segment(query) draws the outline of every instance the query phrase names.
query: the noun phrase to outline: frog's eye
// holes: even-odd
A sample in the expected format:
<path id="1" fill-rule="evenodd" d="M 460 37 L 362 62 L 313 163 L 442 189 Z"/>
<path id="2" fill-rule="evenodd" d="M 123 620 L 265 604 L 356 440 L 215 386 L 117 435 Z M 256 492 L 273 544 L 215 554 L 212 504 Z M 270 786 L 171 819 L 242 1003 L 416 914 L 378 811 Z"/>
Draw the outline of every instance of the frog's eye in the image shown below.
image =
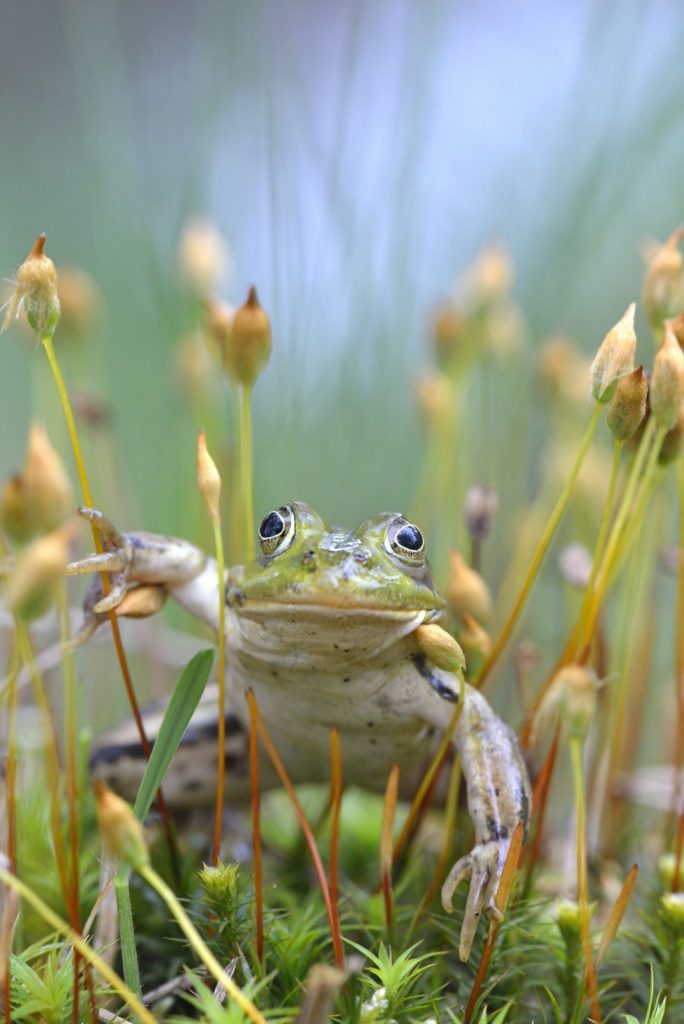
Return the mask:
<path id="1" fill-rule="evenodd" d="M 422 533 L 415 525 L 402 518 L 398 518 L 390 525 L 385 538 L 385 546 L 389 553 L 410 564 L 418 564 L 423 561 L 425 552 L 425 545 Z"/>
<path id="2" fill-rule="evenodd" d="M 295 521 L 293 512 L 290 507 L 285 506 L 272 511 L 262 519 L 258 531 L 261 550 L 264 555 L 272 555 L 279 554 L 286 550 L 292 542 L 295 532 Z"/>

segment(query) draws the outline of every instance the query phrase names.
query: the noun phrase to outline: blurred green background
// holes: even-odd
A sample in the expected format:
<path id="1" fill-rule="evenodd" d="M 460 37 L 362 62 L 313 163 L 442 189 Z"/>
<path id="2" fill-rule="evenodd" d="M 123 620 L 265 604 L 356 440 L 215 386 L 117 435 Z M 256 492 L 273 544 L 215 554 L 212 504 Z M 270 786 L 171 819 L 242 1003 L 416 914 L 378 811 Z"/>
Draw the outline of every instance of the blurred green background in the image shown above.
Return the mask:
<path id="1" fill-rule="evenodd" d="M 273 322 L 274 355 L 255 392 L 257 513 L 294 495 L 309 500 L 330 518 L 349 524 L 380 508 L 409 507 L 421 469 L 422 441 L 411 392 L 413 377 L 431 361 L 424 337 L 426 314 L 486 241 L 508 245 L 517 271 L 516 289 L 534 344 L 550 330 L 568 331 L 590 352 L 641 287 L 640 245 L 649 237 L 665 238 L 681 219 L 684 172 L 684 8 L 677 2 L 538 0 L 476 2 L 231 2 L 104 0 L 4 0 L 0 50 L 2 219 L 0 265 L 9 278 L 40 230 L 48 234 L 48 251 L 58 264 L 77 264 L 95 275 L 106 302 L 99 380 L 113 407 L 118 460 L 134 499 L 125 525 L 197 535 L 200 512 L 194 486 L 195 422 L 173 383 L 172 354 L 177 340 L 193 323 L 178 282 L 176 248 L 182 225 L 195 214 L 210 217 L 232 245 L 233 269 L 223 296 L 236 304 L 254 281 Z M 471 389 L 465 416 L 470 425 L 463 477 L 499 486 L 504 513 L 534 491 L 537 476 L 527 446 L 543 435 L 528 362 L 494 367 Z M 32 402 L 47 423 L 59 423 L 54 394 L 34 365 L 43 358 L 13 330 L 2 338 L 0 473 L 5 475 L 20 465 Z"/>

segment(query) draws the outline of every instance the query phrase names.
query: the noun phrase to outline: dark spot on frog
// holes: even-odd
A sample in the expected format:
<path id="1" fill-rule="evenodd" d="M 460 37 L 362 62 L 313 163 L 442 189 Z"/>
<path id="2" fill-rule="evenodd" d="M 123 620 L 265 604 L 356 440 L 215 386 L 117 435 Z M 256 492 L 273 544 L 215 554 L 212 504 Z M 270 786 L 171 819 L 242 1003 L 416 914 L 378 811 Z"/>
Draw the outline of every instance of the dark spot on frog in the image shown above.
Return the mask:
<path id="1" fill-rule="evenodd" d="M 425 655 L 421 653 L 412 654 L 412 660 L 417 670 L 422 677 L 427 680 L 438 695 L 444 699 L 454 704 L 458 703 L 458 693 L 453 690 L 430 666 Z"/>
<path id="2" fill-rule="evenodd" d="M 333 649 L 338 650 L 339 650 L 339 644 L 335 642 L 333 642 L 332 647 L 333 645 Z"/>
<path id="3" fill-rule="evenodd" d="M 225 589 L 225 603 L 232 607 L 240 607 L 245 603 L 246 595 L 242 589 L 230 583 L 227 583 Z"/>
<path id="4" fill-rule="evenodd" d="M 373 737 L 371 737 L 369 743 L 370 741 L 370 745 L 375 746 L 377 746 L 378 741 L 377 738 Z"/>
<path id="5" fill-rule="evenodd" d="M 367 727 L 370 728 L 374 728 L 375 726 L 375 722 L 371 721 L 368 721 L 367 723 Z"/>
<path id="6" fill-rule="evenodd" d="M 499 841 L 508 839 L 509 831 L 507 827 L 499 824 L 497 822 L 493 817 L 488 817 L 487 822 L 487 826 L 490 840 L 495 840 Z"/>
<path id="7" fill-rule="evenodd" d="M 313 572 L 317 569 L 316 555 L 313 550 L 308 550 L 302 555 L 301 562 L 303 568 L 309 572 Z"/>
<path id="8" fill-rule="evenodd" d="M 190 778 L 185 783 L 185 789 L 189 792 L 196 792 L 202 789 L 204 785 L 203 780 L 195 778 Z"/>
<path id="9" fill-rule="evenodd" d="M 343 683 L 347 683 L 351 682 L 351 678 L 350 676 L 346 676 L 344 677 L 343 678 Z"/>
<path id="10" fill-rule="evenodd" d="M 247 760 L 243 754 L 228 753 L 225 755 L 224 762 L 226 771 L 232 771 L 240 775 L 246 774 Z"/>
<path id="11" fill-rule="evenodd" d="M 277 678 L 279 674 L 277 670 L 273 669 L 271 669 L 271 673 L 272 677 Z"/>

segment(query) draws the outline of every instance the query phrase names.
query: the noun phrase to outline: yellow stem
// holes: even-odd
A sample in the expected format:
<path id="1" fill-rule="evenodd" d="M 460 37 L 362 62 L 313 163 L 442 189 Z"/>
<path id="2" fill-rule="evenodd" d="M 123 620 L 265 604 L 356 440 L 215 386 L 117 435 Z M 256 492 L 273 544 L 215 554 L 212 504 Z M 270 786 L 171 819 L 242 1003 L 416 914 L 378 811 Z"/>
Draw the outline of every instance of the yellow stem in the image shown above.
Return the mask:
<path id="1" fill-rule="evenodd" d="M 577 637 L 581 636 L 586 614 L 591 601 L 591 597 L 607 541 L 617 484 L 623 442 L 616 440 L 614 444 L 612 465 L 609 486 L 594 552 L 590 576 L 584 591 L 575 633 Z M 577 656 L 577 650 L 574 644 L 575 634 L 573 634 L 573 649 L 569 654 L 569 661 Z"/>
<path id="2" fill-rule="evenodd" d="M 257 1024 L 266 1024 L 266 1020 L 256 1007 L 228 975 L 206 945 L 187 915 L 183 907 L 171 889 L 150 865 L 143 865 L 137 869 L 140 874 L 164 901 L 199 958 L 216 980 L 249 1018 Z"/>
<path id="3" fill-rule="evenodd" d="M 52 335 L 46 335 L 40 338 L 45 351 L 55 380 L 66 422 L 81 488 L 86 505 L 93 507 L 93 502 L 80 443 L 71 405 L 65 383 L 55 354 Z"/>
<path id="4" fill-rule="evenodd" d="M 244 523 L 244 533 L 247 559 L 251 561 L 255 557 L 254 536 L 253 489 L 253 455 L 251 401 L 252 386 L 243 385 L 240 390 L 240 415 L 241 484 L 243 493 Z"/>
<path id="5" fill-rule="evenodd" d="M 12 889 L 24 900 L 57 932 L 64 936 L 67 940 L 78 952 L 105 980 L 140 1019 L 145 1024 L 156 1024 L 155 1019 L 123 981 L 95 951 L 61 918 L 35 893 L 19 879 L 0 866 L 0 882 Z"/>
<path id="6" fill-rule="evenodd" d="M 476 686 L 481 688 L 495 666 L 509 639 L 524 607 L 533 583 L 539 571 L 543 559 L 567 504 L 583 462 L 589 448 L 603 408 L 601 404 L 597 403 L 580 446 L 572 469 L 548 521 L 534 554 L 524 581 L 511 611 L 488 657 L 485 661 L 475 681 Z"/>
<path id="7" fill-rule="evenodd" d="M 577 881 L 580 921 L 585 969 L 586 988 L 590 999 L 593 1019 L 599 1024 L 601 1016 L 591 942 L 589 911 L 589 900 L 586 843 L 586 813 L 582 759 L 583 739 L 578 735 L 571 735 L 569 742 L 575 796 L 577 839 Z"/>
<path id="8" fill-rule="evenodd" d="M 219 608 L 218 609 L 218 746 L 216 803 L 212 858 L 212 864 L 217 865 L 220 855 L 221 833 L 223 814 L 225 771 L 225 725 L 226 705 L 225 682 L 225 651 L 226 647 L 225 628 L 225 561 L 220 516 L 213 523 L 213 528 L 217 567 Z"/>

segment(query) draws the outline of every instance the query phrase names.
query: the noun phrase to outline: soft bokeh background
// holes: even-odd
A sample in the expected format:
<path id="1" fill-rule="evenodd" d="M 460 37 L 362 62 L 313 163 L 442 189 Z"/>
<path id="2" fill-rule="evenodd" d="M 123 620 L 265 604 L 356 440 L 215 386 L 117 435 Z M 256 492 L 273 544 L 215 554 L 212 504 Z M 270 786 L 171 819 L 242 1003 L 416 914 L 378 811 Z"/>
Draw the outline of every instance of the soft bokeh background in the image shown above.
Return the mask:
<path id="1" fill-rule="evenodd" d="M 106 301 L 106 324 L 80 369 L 65 355 L 69 373 L 95 364 L 115 415 L 117 477 L 97 471 L 109 448 L 88 447 L 98 503 L 126 514 L 125 524 L 196 535 L 203 515 L 194 487 L 195 422 L 173 380 L 172 352 L 191 320 L 177 280 L 176 245 L 183 224 L 193 215 L 208 215 L 231 243 L 234 264 L 223 297 L 238 303 L 254 281 L 273 321 L 274 355 L 256 390 L 256 512 L 294 496 L 308 499 L 330 518 L 349 524 L 383 507 L 409 508 L 421 469 L 422 441 L 411 392 L 414 375 L 429 363 L 425 316 L 484 243 L 498 241 L 509 247 L 517 270 L 516 294 L 528 320 L 531 345 L 554 330 L 568 331 L 590 352 L 640 289 L 640 247 L 647 238 L 665 238 L 681 219 L 684 172 L 684 8 L 674 0 L 536 0 L 473 2 L 230 2 L 106 0 L 4 0 L 0 52 L 2 220 L 0 230 L 0 266 L 9 278 L 40 230 L 48 234 L 48 251 L 59 264 L 79 264 L 95 275 Z M 496 366 L 470 393 L 465 414 L 471 425 L 463 481 L 479 479 L 501 490 L 503 551 L 515 526 L 506 512 L 534 492 L 538 477 L 529 453 L 544 434 L 544 417 L 536 411 L 530 362 Z M 20 465 L 32 403 L 58 434 L 61 415 L 38 353 L 14 329 L 1 339 L 0 474 Z M 211 444 L 230 424 L 208 424 Z M 107 492 L 106 479 L 126 490 L 126 500 Z"/>

